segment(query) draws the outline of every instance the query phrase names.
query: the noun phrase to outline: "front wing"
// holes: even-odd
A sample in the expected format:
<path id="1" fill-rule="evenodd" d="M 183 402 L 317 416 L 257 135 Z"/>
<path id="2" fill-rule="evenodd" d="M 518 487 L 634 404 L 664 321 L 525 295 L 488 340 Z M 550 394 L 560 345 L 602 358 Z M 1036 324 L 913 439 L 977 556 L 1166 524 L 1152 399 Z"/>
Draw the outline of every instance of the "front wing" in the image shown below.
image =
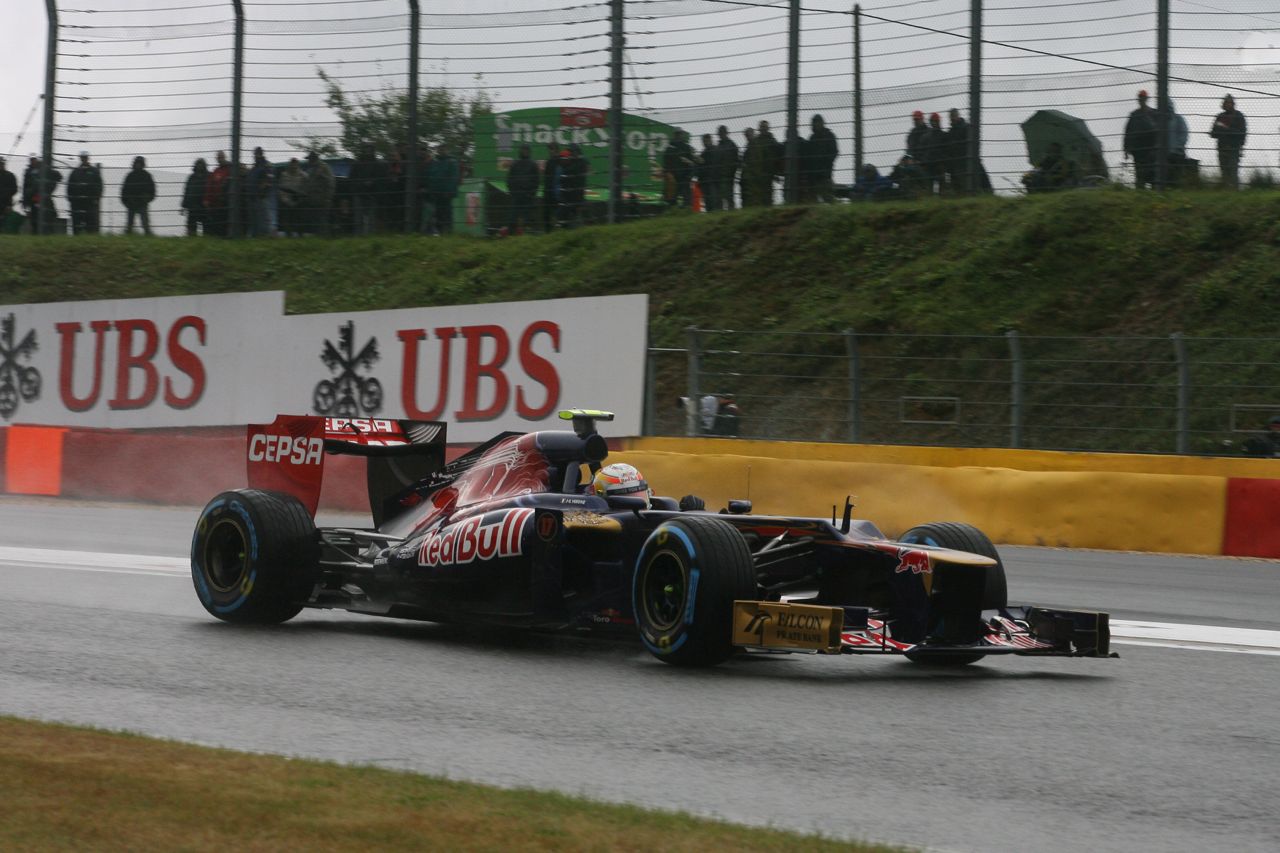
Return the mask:
<path id="1" fill-rule="evenodd" d="M 1109 614 L 1100 612 L 1063 610 L 1026 606 L 1014 606 L 982 613 L 982 627 L 975 642 L 961 645 L 932 642 L 907 643 L 893 638 L 892 621 L 870 608 L 818 606 L 785 602 L 741 601 L 734 601 L 733 645 L 759 650 L 835 654 L 867 654 L 910 655 L 921 658 L 998 654 L 1086 657 L 1118 657 L 1110 651 Z"/>

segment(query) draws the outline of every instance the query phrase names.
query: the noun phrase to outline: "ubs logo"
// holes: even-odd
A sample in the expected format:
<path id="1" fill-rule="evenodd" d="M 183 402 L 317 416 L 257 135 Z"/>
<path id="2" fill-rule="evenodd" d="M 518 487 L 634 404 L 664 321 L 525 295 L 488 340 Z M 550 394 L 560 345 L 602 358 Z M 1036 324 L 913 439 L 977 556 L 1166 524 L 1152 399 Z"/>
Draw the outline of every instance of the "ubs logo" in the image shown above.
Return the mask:
<path id="1" fill-rule="evenodd" d="M 376 336 L 372 337 L 357 351 L 355 347 L 354 321 L 339 326 L 339 340 L 336 346 L 326 339 L 320 358 L 335 376 L 318 383 L 313 392 L 313 409 L 318 414 L 348 418 L 375 414 L 381 410 L 383 399 L 383 389 L 377 377 L 360 375 L 362 367 L 367 373 L 380 358 Z"/>
<path id="2" fill-rule="evenodd" d="M 15 315 L 11 313 L 0 321 L 0 417 L 9 420 L 19 407 L 20 401 L 32 402 L 39 398 L 42 383 L 39 371 L 30 365 L 22 366 L 21 361 L 29 362 L 38 348 L 35 329 L 30 331 L 18 342 L 15 327 Z"/>

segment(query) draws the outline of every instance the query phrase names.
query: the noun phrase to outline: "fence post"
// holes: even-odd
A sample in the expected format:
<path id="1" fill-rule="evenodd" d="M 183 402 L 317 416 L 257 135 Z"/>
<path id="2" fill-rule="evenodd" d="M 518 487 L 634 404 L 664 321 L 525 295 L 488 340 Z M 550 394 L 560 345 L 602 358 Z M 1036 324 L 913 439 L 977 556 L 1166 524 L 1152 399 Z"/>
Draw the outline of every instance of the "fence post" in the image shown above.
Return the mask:
<path id="1" fill-rule="evenodd" d="M 699 388 L 700 383 L 701 359 L 699 331 L 696 326 L 688 326 L 686 330 L 688 345 L 687 368 L 687 397 L 690 402 L 686 407 L 686 435 L 695 436 L 701 433 L 699 418 L 701 395 Z"/>
<path id="2" fill-rule="evenodd" d="M 418 187 L 421 177 L 418 173 L 421 157 L 419 149 L 419 117 L 418 112 L 419 96 L 420 36 L 420 9 L 419 0 L 408 0 L 410 12 L 410 39 L 407 120 L 408 163 L 404 165 L 406 174 L 404 229 L 405 233 L 413 233 L 420 214 L 418 199 Z M 466 152 L 454 152 L 461 156 Z"/>
<path id="3" fill-rule="evenodd" d="M 851 183 L 856 183 L 864 160 L 863 112 L 862 93 L 861 11 L 860 4 L 855 4 L 853 14 L 854 65 L 853 72 L 853 113 L 854 159 L 852 179 Z"/>
<path id="4" fill-rule="evenodd" d="M 786 104 L 787 118 L 787 137 L 785 143 L 785 169 L 784 202 L 790 204 L 799 203 L 799 127 L 798 110 L 799 84 L 800 0 L 790 0 Z"/>
<path id="5" fill-rule="evenodd" d="M 46 0 L 48 24 L 43 122 L 43 137 L 41 149 L 41 166 L 38 177 L 39 184 L 37 189 L 40 199 L 32 233 L 40 235 L 48 233 L 51 227 L 49 211 L 53 208 L 45 190 L 50 188 L 49 173 L 53 168 L 56 75 L 57 71 L 58 12 L 55 0 Z"/>
<path id="6" fill-rule="evenodd" d="M 1174 348 L 1177 370 L 1177 419 L 1176 450 L 1178 454 L 1189 454 L 1190 367 L 1186 342 L 1182 333 L 1176 332 L 1170 335 Z"/>
<path id="7" fill-rule="evenodd" d="M 1006 338 L 1008 342 L 1011 365 L 1010 420 L 1010 447 L 1016 449 L 1022 447 L 1023 405 L 1023 362 L 1020 338 L 1016 330 L 1006 331 Z"/>
<path id="8" fill-rule="evenodd" d="M 244 30 L 245 18 L 242 0 L 233 0 L 235 19 L 233 62 L 232 127 L 231 150 L 231 171 L 228 186 L 228 237 L 240 237 L 241 192 L 242 188 L 241 173 L 241 121 L 243 100 Z"/>
<path id="9" fill-rule="evenodd" d="M 1169 71 L 1169 0 L 1157 0 L 1157 105 L 1156 164 L 1155 185 L 1157 189 L 1163 189 L 1167 186 L 1169 143 L 1168 132 L 1170 114 L 1168 93 Z"/>
<path id="10" fill-rule="evenodd" d="M 642 434 L 648 436 L 656 434 L 656 387 L 657 363 L 656 354 L 651 346 L 646 347 L 645 392 L 644 408 L 642 423 Z"/>
<path id="11" fill-rule="evenodd" d="M 623 115 L 623 74 L 625 37 L 624 26 L 624 0 L 610 0 L 610 72 L 609 140 L 609 196 L 607 214 L 609 224 L 618 223 L 622 217 Z"/>
<path id="12" fill-rule="evenodd" d="M 859 442 L 861 434 L 860 401 L 861 396 L 860 379 L 861 381 L 857 336 L 853 329 L 845 329 L 842 334 L 844 335 L 848 370 L 849 394 L 850 398 L 848 408 L 849 438 L 850 442 L 855 443 Z"/>
<path id="13" fill-rule="evenodd" d="M 983 12 L 981 0 L 971 0 L 970 74 L 968 158 L 969 162 L 967 191 L 974 194 L 978 193 L 981 187 L 981 168 L 982 86 L 982 34 Z"/>

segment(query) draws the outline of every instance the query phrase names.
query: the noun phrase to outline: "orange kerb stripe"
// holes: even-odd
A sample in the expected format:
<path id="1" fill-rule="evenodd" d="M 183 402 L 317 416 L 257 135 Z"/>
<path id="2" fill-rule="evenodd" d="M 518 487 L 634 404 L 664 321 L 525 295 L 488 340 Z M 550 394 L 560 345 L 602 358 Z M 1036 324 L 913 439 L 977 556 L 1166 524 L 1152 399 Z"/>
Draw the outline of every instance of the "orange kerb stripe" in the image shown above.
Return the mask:
<path id="1" fill-rule="evenodd" d="M 7 440 L 5 444 L 5 491 L 12 494 L 49 495 L 55 496 L 61 494 L 63 437 L 67 430 L 59 427 L 12 426 L 7 429 Z"/>

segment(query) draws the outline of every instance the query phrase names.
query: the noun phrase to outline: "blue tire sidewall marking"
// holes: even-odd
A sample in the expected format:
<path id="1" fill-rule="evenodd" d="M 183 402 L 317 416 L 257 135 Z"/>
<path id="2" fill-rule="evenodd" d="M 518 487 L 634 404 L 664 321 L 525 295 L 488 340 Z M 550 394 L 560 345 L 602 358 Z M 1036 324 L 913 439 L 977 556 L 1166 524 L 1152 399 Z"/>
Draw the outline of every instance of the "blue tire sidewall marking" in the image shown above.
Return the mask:
<path id="1" fill-rule="evenodd" d="M 250 591 L 255 586 L 257 573 L 256 566 L 258 554 L 258 540 L 255 526 L 248 510 L 240 501 L 233 500 L 229 503 L 223 500 L 218 500 L 207 506 L 197 525 L 197 533 L 193 536 L 192 559 L 192 570 L 199 594 L 204 603 L 216 613 L 228 613 L 238 609 L 246 603 L 248 596 L 242 592 L 232 603 L 221 605 L 217 604 L 203 577 L 203 568 L 200 564 L 198 549 L 195 547 L 201 523 L 225 505 L 227 510 L 233 511 L 242 519 L 250 541 L 250 570 L 247 580 Z M 245 586 L 242 582 L 241 589 Z"/>
<path id="2" fill-rule="evenodd" d="M 664 648 L 650 642 L 645 636 L 644 631 L 640 632 L 642 643 L 651 653 L 661 656 L 670 654 L 678 650 L 688 639 L 688 634 L 683 630 L 683 626 L 692 625 L 699 577 L 694 547 L 686 533 L 675 525 L 662 525 L 651 534 L 650 539 L 662 530 L 677 537 L 685 546 L 689 559 L 689 586 L 684 620 L 679 630 L 679 637 Z M 639 623 L 640 606 L 636 596 L 638 590 L 633 582 L 633 610 Z M 644 556 L 643 547 L 641 557 L 637 560 L 635 577 L 639 577 L 641 562 Z"/>

